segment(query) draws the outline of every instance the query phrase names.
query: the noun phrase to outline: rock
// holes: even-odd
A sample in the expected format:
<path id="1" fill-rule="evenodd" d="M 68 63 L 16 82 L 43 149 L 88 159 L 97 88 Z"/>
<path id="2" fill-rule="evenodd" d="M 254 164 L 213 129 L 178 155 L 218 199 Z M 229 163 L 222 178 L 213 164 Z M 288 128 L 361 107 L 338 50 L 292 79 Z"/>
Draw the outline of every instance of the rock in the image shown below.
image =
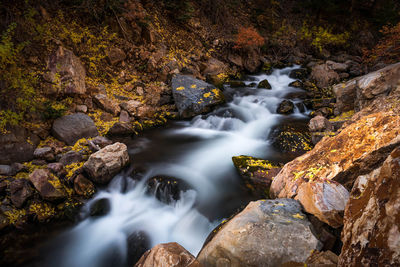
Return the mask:
<path id="1" fill-rule="evenodd" d="M 343 215 L 345 207 L 349 197 L 349 192 L 339 183 L 332 181 L 326 182 L 322 180 L 313 181 L 311 177 L 309 181 L 300 185 L 297 191 L 297 195 L 295 199 L 299 201 L 307 212 L 312 214 L 322 221 L 328 224 L 332 227 L 337 228 L 343 225 Z"/>
<path id="2" fill-rule="evenodd" d="M 307 79 L 309 73 L 307 69 L 305 68 L 298 68 L 300 69 L 295 69 L 290 72 L 289 77 L 293 79 L 299 80 L 303 80 Z"/>
<path id="3" fill-rule="evenodd" d="M 252 193 L 257 196 L 265 198 L 269 198 L 269 188 L 274 178 L 279 172 L 281 170 L 281 166 L 270 161 L 251 157 L 247 156 L 238 156 L 236 157 L 232 157 L 233 162 L 240 175 L 243 179 L 247 188 L 249 188 Z"/>
<path id="4" fill-rule="evenodd" d="M 288 85 L 291 87 L 298 88 L 303 88 L 304 86 L 302 82 L 297 80 L 297 81 L 292 82 Z"/>
<path id="5" fill-rule="evenodd" d="M 312 266 L 318 267 L 316 266 L 330 267 L 334 267 L 338 266 L 338 256 L 331 251 L 327 250 L 329 251 L 324 251 L 318 252 L 320 251 L 314 251 L 312 254 L 306 261 L 307 266 L 314 267 Z"/>
<path id="6" fill-rule="evenodd" d="M 49 170 L 45 169 L 36 169 L 29 175 L 29 179 L 33 184 L 36 189 L 45 200 L 52 201 L 58 201 L 66 198 L 66 192 L 59 179 L 52 174 L 51 174 Z"/>
<path id="7" fill-rule="evenodd" d="M 326 61 L 326 66 L 327 64 L 328 68 L 336 72 L 344 72 L 348 70 L 350 66 L 345 63 L 339 63 L 332 61 L 328 61 L 330 60 Z"/>
<path id="8" fill-rule="evenodd" d="M 11 166 L 9 165 L 0 165 L 0 175 L 8 176 L 12 176 L 13 175 L 13 171 Z"/>
<path id="9" fill-rule="evenodd" d="M 119 48 L 114 47 L 110 49 L 109 49 L 107 53 L 108 61 L 109 59 L 110 64 L 115 65 L 116 65 L 126 59 L 126 55 L 124 51 L 123 50 Z"/>
<path id="10" fill-rule="evenodd" d="M 224 63 L 214 58 L 210 58 L 205 64 L 203 68 L 202 73 L 204 76 L 211 75 L 217 75 L 223 73 L 225 73 L 228 69 L 227 65 Z"/>
<path id="11" fill-rule="evenodd" d="M 246 84 L 244 82 L 240 81 L 230 81 L 229 84 L 230 87 L 235 88 L 246 87 Z"/>
<path id="12" fill-rule="evenodd" d="M 129 123 L 131 120 L 129 115 L 127 111 L 123 110 L 122 110 L 120 114 L 119 121 L 121 123 Z"/>
<path id="13" fill-rule="evenodd" d="M 102 198 L 100 199 L 95 201 L 90 207 L 90 216 L 95 217 L 99 217 L 107 215 L 110 212 L 111 208 L 111 204 L 108 198 Z"/>
<path id="14" fill-rule="evenodd" d="M 98 94 L 94 96 L 93 100 L 99 108 L 105 111 L 110 113 L 114 116 L 118 116 L 119 112 L 120 114 L 120 109 L 119 104 L 113 101 L 104 94 Z"/>
<path id="15" fill-rule="evenodd" d="M 86 178 L 81 174 L 78 174 L 74 180 L 74 190 L 76 193 L 77 194 L 84 197 L 89 197 L 93 195 L 95 193 L 96 189 L 92 182 Z"/>
<path id="16" fill-rule="evenodd" d="M 382 69 L 337 85 L 332 88 L 336 96 L 337 102 L 335 109 L 335 113 L 338 114 L 351 110 L 360 110 L 371 104 L 374 99 L 386 97 L 388 94 L 400 93 L 400 90 L 398 86 L 400 79 L 400 63 L 390 65 Z"/>
<path id="17" fill-rule="evenodd" d="M 342 233 L 342 239 L 343 245 L 341 253 L 339 257 L 339 266 L 354 266 L 362 264 L 364 266 L 400 266 L 400 230 L 399 232 L 400 211 L 399 206 L 400 202 L 400 147 L 396 147 L 382 165 L 382 166 L 364 175 L 359 176 L 356 181 L 350 195 L 350 199 L 346 207 L 344 218 L 344 227 Z"/>
<path id="18" fill-rule="evenodd" d="M 308 130 L 306 125 L 298 124 L 291 123 L 290 125 L 280 125 L 277 127 L 273 128 L 268 138 L 273 146 L 280 151 L 286 152 L 287 156 L 296 157 L 301 155 L 312 149 L 313 145 L 311 141 L 311 136 Z"/>
<path id="19" fill-rule="evenodd" d="M 290 114 L 294 112 L 294 103 L 292 101 L 288 100 L 283 100 L 279 105 L 277 109 L 277 113 L 282 114 Z"/>
<path id="20" fill-rule="evenodd" d="M 319 88 L 322 88 L 327 87 L 336 83 L 339 82 L 340 78 L 338 74 L 334 70 L 330 69 L 328 65 L 326 64 L 320 64 L 322 65 L 317 65 L 312 68 L 311 76 L 311 80 L 314 80 Z"/>
<path id="21" fill-rule="evenodd" d="M 103 148 L 107 146 L 112 144 L 113 142 L 107 138 L 102 136 L 99 136 L 95 137 L 92 141 L 93 143 L 101 148 Z"/>
<path id="22" fill-rule="evenodd" d="M 322 116 L 317 116 L 313 118 L 312 118 L 309 123 L 309 128 L 311 132 L 318 132 L 329 131 L 333 131 L 334 129 L 330 121 L 324 117 Z"/>
<path id="23" fill-rule="evenodd" d="M 144 254 L 136 264 L 135 267 L 152 267 L 156 266 L 171 267 L 200 267 L 200 264 L 193 255 L 177 243 L 173 242 L 171 243 L 159 244 L 148 251 Z"/>
<path id="24" fill-rule="evenodd" d="M 55 160 L 55 158 L 54 151 L 52 147 L 44 147 L 40 148 L 37 148 L 34 152 L 34 156 L 36 159 L 40 159 L 45 160 L 50 162 Z"/>
<path id="25" fill-rule="evenodd" d="M 140 259 L 145 253 L 145 252 L 151 248 L 151 242 L 150 238 L 147 233 L 146 233 L 142 231 L 138 231 L 140 232 L 135 232 L 129 235 L 127 239 L 127 262 L 128 266 L 134 266 Z"/>
<path id="26" fill-rule="evenodd" d="M 190 188 L 188 184 L 183 181 L 172 177 L 162 176 L 157 176 L 150 178 L 147 182 L 147 193 L 155 196 L 159 200 L 164 203 L 168 204 L 175 201 L 179 200 L 182 192 L 186 191 Z"/>
<path id="27" fill-rule="evenodd" d="M 243 62 L 243 66 L 247 72 L 252 73 L 254 73 L 258 71 L 262 65 L 263 64 L 260 52 L 256 49 L 254 48 L 250 48 L 244 53 Z"/>
<path id="28" fill-rule="evenodd" d="M 25 204 L 26 200 L 28 200 L 33 194 L 33 190 L 31 187 L 29 183 L 26 179 L 15 179 L 17 180 L 13 180 L 10 184 L 10 196 L 11 200 L 15 207 L 20 208 Z"/>
<path id="29" fill-rule="evenodd" d="M 74 145 L 76 141 L 82 138 L 89 138 L 97 136 L 98 132 L 96 127 L 93 121 L 90 117 L 85 114 L 81 113 L 74 113 L 76 114 L 67 115 L 59 118 L 54 121 L 52 128 L 52 132 L 53 136 L 69 145 Z"/>
<path id="30" fill-rule="evenodd" d="M 213 107 L 224 102 L 224 98 L 221 91 L 210 84 L 206 83 L 191 76 L 185 75 L 175 75 L 172 80 L 173 96 L 176 105 L 180 116 L 184 118 L 189 118 L 199 114 L 205 113 L 210 111 L 212 107 Z"/>
<path id="31" fill-rule="evenodd" d="M 127 136 L 135 133 L 134 129 L 131 124 L 127 123 L 116 122 L 108 131 L 106 135 L 109 137 L 118 136 Z"/>
<path id="32" fill-rule="evenodd" d="M 240 55 L 231 53 L 228 56 L 228 58 L 229 62 L 241 68 L 243 67 L 243 59 Z"/>
<path id="33" fill-rule="evenodd" d="M 88 109 L 89 108 L 85 105 L 77 105 L 75 111 L 78 112 L 83 113 L 87 113 Z"/>
<path id="34" fill-rule="evenodd" d="M 47 67 L 49 71 L 44 77 L 46 81 L 52 83 L 49 93 L 53 95 L 64 95 L 79 94 L 81 95 L 86 93 L 86 89 L 85 82 L 86 72 L 84 67 L 79 58 L 74 55 L 73 52 L 60 46 L 49 58 L 47 63 Z"/>
<path id="35" fill-rule="evenodd" d="M 33 154 L 35 149 L 40 141 L 39 137 L 33 134 L 26 129 L 22 127 L 18 126 L 13 126 L 11 127 L 7 127 L 7 133 L 0 134 L 0 164 L 6 165 L 10 165 L 15 162 L 23 162 L 32 160 L 34 158 Z"/>
<path id="36" fill-rule="evenodd" d="M 63 176 L 62 174 L 65 172 L 64 167 L 65 166 L 61 163 L 55 162 L 57 163 L 51 163 L 47 165 L 47 168 L 54 174 L 59 177 Z"/>
<path id="37" fill-rule="evenodd" d="M 258 84 L 257 88 L 269 89 L 273 89 L 272 88 L 269 82 L 268 83 L 268 79 L 267 81 L 266 79 L 262 81 Z"/>
<path id="38" fill-rule="evenodd" d="M 301 206 L 297 201 L 289 199 L 281 199 L 277 200 L 262 200 L 254 202 L 250 202 L 245 209 L 219 228 L 220 229 L 203 248 L 198 255 L 198 261 L 205 266 L 278 266 L 287 261 L 293 261 L 304 262 L 313 250 L 319 250 L 322 246 L 310 229 L 311 224 L 307 219 L 306 215 L 301 212 Z"/>
<path id="39" fill-rule="evenodd" d="M 78 163 L 82 161 L 83 161 L 83 159 L 82 155 L 78 152 L 72 150 L 62 155 L 59 161 L 61 163 L 65 166 L 66 166 L 70 165 L 74 163 Z"/>
<path id="40" fill-rule="evenodd" d="M 400 126 L 398 122 L 400 120 L 400 116 L 392 113 L 379 112 L 371 115 L 364 116 L 346 127 L 337 135 L 332 137 L 326 137 L 319 142 L 312 151 L 305 154 L 286 164 L 281 171 L 272 182 L 270 191 L 271 197 L 282 197 L 296 198 L 298 194 L 299 189 L 303 183 L 323 183 L 324 187 L 328 181 L 332 183 L 335 181 L 340 183 L 350 190 L 356 178 L 361 174 L 370 172 L 387 157 L 388 153 L 396 146 L 400 144 Z M 335 185 L 335 191 L 330 191 L 331 194 L 336 194 L 334 198 L 339 199 L 343 198 L 342 190 Z M 314 195 L 314 199 L 324 200 L 324 191 L 313 191 L 320 196 Z M 333 225 L 337 226 L 337 219 L 327 224 Z M 307 210 L 307 206 L 305 206 L 307 212 L 313 214 L 314 210 Z M 330 218 L 318 218 L 323 221 Z M 343 212 L 338 210 L 338 216 Z"/>
<path id="41" fill-rule="evenodd" d="M 126 145 L 118 142 L 114 144 L 106 146 L 97 152 L 91 155 L 88 160 L 84 165 L 85 170 L 89 175 L 91 180 L 97 183 L 108 183 L 116 174 L 120 172 L 123 167 L 129 162 L 129 157 Z"/>
<path id="42" fill-rule="evenodd" d="M 137 113 L 137 109 L 143 105 L 140 101 L 134 100 L 129 100 L 131 101 L 124 102 L 120 104 L 120 107 L 124 110 L 128 112 L 131 116 L 135 116 Z"/>

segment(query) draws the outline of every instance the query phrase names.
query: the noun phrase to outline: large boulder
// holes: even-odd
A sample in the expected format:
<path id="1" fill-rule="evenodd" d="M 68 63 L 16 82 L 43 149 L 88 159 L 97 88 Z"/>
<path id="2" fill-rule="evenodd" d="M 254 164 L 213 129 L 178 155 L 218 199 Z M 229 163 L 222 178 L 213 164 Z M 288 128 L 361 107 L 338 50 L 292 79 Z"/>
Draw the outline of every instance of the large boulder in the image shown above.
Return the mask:
<path id="1" fill-rule="evenodd" d="M 22 127 L 18 126 L 7 127 L 7 133 L 0 133 L 0 164 L 10 165 L 15 162 L 23 162 L 33 160 L 34 156 L 35 147 L 36 148 L 40 141 L 39 137 L 33 134 L 26 129 Z"/>
<path id="2" fill-rule="evenodd" d="M 171 242 L 172 243 L 159 244 L 148 251 L 144 254 L 136 264 L 135 267 L 153 267 L 157 266 L 170 267 L 200 267 L 200 264 L 193 255 L 184 248 L 177 243 Z"/>
<path id="3" fill-rule="evenodd" d="M 58 201 L 66 198 L 67 195 L 65 190 L 59 179 L 55 176 L 47 169 L 37 169 L 29 175 L 29 179 L 32 183 L 38 192 L 39 192 L 43 199 L 50 201 Z"/>
<path id="4" fill-rule="evenodd" d="M 198 256 L 199 262 L 205 266 L 278 266 L 288 261 L 304 262 L 309 256 L 313 250 L 320 250 L 321 244 L 311 230 L 311 224 L 307 219 L 306 215 L 301 212 L 301 206 L 297 201 L 290 199 L 280 199 L 278 200 L 262 200 L 249 203 L 246 208 L 232 219 L 220 227 L 221 228 L 203 248 Z"/>
<path id="5" fill-rule="evenodd" d="M 129 157 L 126 144 L 116 142 L 118 143 L 111 144 L 103 148 L 90 156 L 87 162 L 85 162 L 84 167 L 90 178 L 94 182 L 103 184 L 109 182 L 115 175 L 119 173 L 122 169 L 129 161 Z"/>
<path id="6" fill-rule="evenodd" d="M 279 172 L 281 170 L 281 166 L 270 161 L 256 158 L 248 156 L 237 156 L 231 158 L 235 166 L 243 180 L 246 186 L 254 195 L 266 198 L 270 197 L 269 196 L 269 188 L 274 178 Z"/>
<path id="7" fill-rule="evenodd" d="M 74 113 L 76 114 L 67 115 L 59 118 L 54 121 L 52 128 L 52 132 L 53 136 L 69 145 L 74 145 L 76 141 L 82 138 L 88 138 L 97 136 L 98 132 L 96 127 L 92 119 L 88 115 L 81 113 Z"/>
<path id="8" fill-rule="evenodd" d="M 359 176 L 351 192 L 350 199 L 346 207 L 344 218 L 344 227 L 342 233 L 342 239 L 343 245 L 339 260 L 339 266 L 357 266 L 361 264 L 364 266 L 400 266 L 400 172 L 400 147 L 397 147 L 380 167 L 367 174 Z"/>
<path id="9" fill-rule="evenodd" d="M 311 76 L 310 78 L 315 81 L 318 87 L 323 88 L 327 87 L 336 83 L 340 81 L 340 77 L 338 73 L 331 69 L 329 65 L 327 64 L 319 64 L 321 65 L 317 65 L 312 68 Z"/>
<path id="10" fill-rule="evenodd" d="M 48 93 L 57 95 L 84 94 L 86 93 L 86 89 L 85 82 L 86 72 L 84 67 L 79 58 L 74 55 L 73 52 L 60 46 L 54 53 L 50 55 L 47 63 L 48 73 L 44 75 L 45 80 L 51 83 L 50 89 Z"/>
<path id="11" fill-rule="evenodd" d="M 211 108 L 215 106 L 224 102 L 224 98 L 222 92 L 216 88 L 212 85 L 188 75 L 175 75 L 172 80 L 173 96 L 176 105 L 180 116 L 184 118 L 189 118 L 199 114 L 205 113 L 211 111 Z"/>
<path id="12" fill-rule="evenodd" d="M 337 98 L 336 109 L 337 114 L 354 109 L 360 110 L 371 104 L 376 98 L 383 98 L 390 94 L 400 94 L 400 62 L 386 67 L 382 69 L 337 85 L 332 88 Z"/>
<path id="13" fill-rule="evenodd" d="M 285 197 L 299 199 L 306 211 L 313 214 L 323 221 L 334 227 L 338 227 L 339 218 L 343 213 L 347 196 L 344 190 L 336 181 L 345 186 L 350 191 L 355 180 L 359 175 L 367 173 L 374 169 L 378 164 L 382 163 L 393 148 L 400 144 L 400 115 L 388 111 L 365 116 L 341 130 L 338 135 L 331 137 L 326 137 L 317 144 L 314 149 L 307 153 L 286 164 L 271 184 L 270 196 L 281 198 Z M 313 194 L 308 197 L 299 196 L 300 189 L 305 191 Z M 325 205 L 308 202 L 311 198 L 327 204 Z M 335 205 L 331 205 L 330 199 L 335 199 Z M 305 183 L 313 183 L 308 186 L 301 186 Z M 315 207 L 321 207 L 316 211 Z"/>

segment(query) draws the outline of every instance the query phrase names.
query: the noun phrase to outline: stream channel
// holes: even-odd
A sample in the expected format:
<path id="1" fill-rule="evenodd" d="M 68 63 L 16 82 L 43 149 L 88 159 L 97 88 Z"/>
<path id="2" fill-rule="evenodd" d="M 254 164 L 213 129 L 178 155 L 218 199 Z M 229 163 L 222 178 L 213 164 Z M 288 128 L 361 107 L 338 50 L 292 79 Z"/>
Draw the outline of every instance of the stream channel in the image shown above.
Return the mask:
<path id="1" fill-rule="evenodd" d="M 289 72 L 299 66 L 286 68 L 274 70 L 271 75 L 262 74 L 246 77 L 244 88 L 231 88 L 226 85 L 223 91 L 228 103 L 205 115 L 200 115 L 189 121 L 172 121 L 164 127 L 147 131 L 137 137 L 124 141 L 128 146 L 131 162 L 129 167 L 113 179 L 107 187 L 99 191 L 81 210 L 81 218 L 77 225 L 61 234 L 47 246 L 45 254 L 50 256 L 46 260 L 46 266 L 72 267 L 85 267 L 132 266 L 144 251 L 159 243 L 177 242 L 196 256 L 210 232 L 224 219 L 229 217 L 247 204 L 252 199 L 246 190 L 232 162 L 232 156 L 247 155 L 284 163 L 292 159 L 289 155 L 278 150 L 271 145 L 270 133 L 276 126 L 289 123 L 301 123 L 305 125 L 308 121 L 307 111 L 296 108 L 292 115 L 281 115 L 276 112 L 279 102 L 290 97 L 294 103 L 301 103 L 300 99 L 288 96 L 306 92 L 288 85 L 295 80 L 289 78 Z M 90 206 L 101 199 L 108 199 L 110 209 L 104 216 L 90 217 Z M 273 89 L 257 89 L 257 84 L 266 78 L 270 83 Z"/>

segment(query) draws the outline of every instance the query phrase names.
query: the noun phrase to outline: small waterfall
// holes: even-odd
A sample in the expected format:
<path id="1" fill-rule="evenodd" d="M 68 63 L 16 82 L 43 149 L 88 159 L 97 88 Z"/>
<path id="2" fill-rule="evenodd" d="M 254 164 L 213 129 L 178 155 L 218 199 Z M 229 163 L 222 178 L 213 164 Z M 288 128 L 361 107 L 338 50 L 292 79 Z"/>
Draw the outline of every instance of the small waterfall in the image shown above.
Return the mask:
<path id="1" fill-rule="evenodd" d="M 179 243 L 195 255 L 199 252 L 206 237 L 221 220 L 240 205 L 243 194 L 240 188 L 240 181 L 231 161 L 231 156 L 242 155 L 270 158 L 276 157 L 276 152 L 272 149 L 268 140 L 268 136 L 272 128 L 286 118 L 297 119 L 304 119 L 306 110 L 297 107 L 294 114 L 287 116 L 276 114 L 277 107 L 288 93 L 302 91 L 288 86 L 293 80 L 287 76 L 297 66 L 280 70 L 276 70 L 270 75 L 263 74 L 251 76 L 245 82 L 246 88 L 235 88 L 225 87 L 225 93 L 233 100 L 209 114 L 195 117 L 191 122 L 184 121 L 178 122 L 165 129 L 158 129 L 146 136 L 137 138 L 128 143 L 133 164 L 142 168 L 141 179 L 132 179 L 138 174 L 124 173 L 116 176 L 106 189 L 99 192 L 82 208 L 82 221 L 72 229 L 64 233 L 52 243 L 51 256 L 48 260 L 49 266 L 81 267 L 130 266 L 147 249 L 157 244 L 174 241 Z M 101 199 L 107 199 L 110 207 L 103 216 L 90 216 L 92 206 Z M 257 84 L 267 78 L 273 88 L 270 90 L 247 86 L 253 83 Z M 301 103 L 301 99 L 292 99 L 295 104 Z"/>

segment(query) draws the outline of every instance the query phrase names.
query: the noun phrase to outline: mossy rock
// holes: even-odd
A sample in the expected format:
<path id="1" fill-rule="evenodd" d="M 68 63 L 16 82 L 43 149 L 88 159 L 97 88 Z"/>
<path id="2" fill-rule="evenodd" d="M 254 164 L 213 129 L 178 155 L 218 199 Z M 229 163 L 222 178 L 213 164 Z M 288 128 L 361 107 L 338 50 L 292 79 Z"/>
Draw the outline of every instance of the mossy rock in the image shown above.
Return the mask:
<path id="1" fill-rule="evenodd" d="M 295 81 L 289 84 L 290 87 L 299 88 L 303 89 L 304 86 L 302 82 L 298 80 Z"/>
<path id="2" fill-rule="evenodd" d="M 311 150 L 314 146 L 311 139 L 311 134 L 308 129 L 307 125 L 303 125 L 299 124 L 298 125 L 294 124 L 295 125 L 281 125 L 272 130 L 269 139 L 271 139 L 273 147 L 282 152 L 286 153 L 288 157 L 294 158 L 303 154 Z"/>
<path id="3" fill-rule="evenodd" d="M 273 179 L 279 172 L 281 170 L 282 164 L 279 164 L 266 160 L 243 155 L 241 156 L 232 157 L 232 160 L 235 166 L 243 180 L 246 186 L 252 194 L 258 197 L 267 198 L 269 197 L 269 188 L 271 184 Z"/>
<path id="4" fill-rule="evenodd" d="M 261 81 L 258 85 L 257 88 L 264 89 L 272 89 L 272 87 L 269 82 L 269 81 L 265 79 L 266 80 Z"/>
<path id="5" fill-rule="evenodd" d="M 308 77 L 309 73 L 309 71 L 305 68 L 299 68 L 301 69 L 296 69 L 291 71 L 289 75 L 289 77 L 293 79 L 304 80 Z"/>

